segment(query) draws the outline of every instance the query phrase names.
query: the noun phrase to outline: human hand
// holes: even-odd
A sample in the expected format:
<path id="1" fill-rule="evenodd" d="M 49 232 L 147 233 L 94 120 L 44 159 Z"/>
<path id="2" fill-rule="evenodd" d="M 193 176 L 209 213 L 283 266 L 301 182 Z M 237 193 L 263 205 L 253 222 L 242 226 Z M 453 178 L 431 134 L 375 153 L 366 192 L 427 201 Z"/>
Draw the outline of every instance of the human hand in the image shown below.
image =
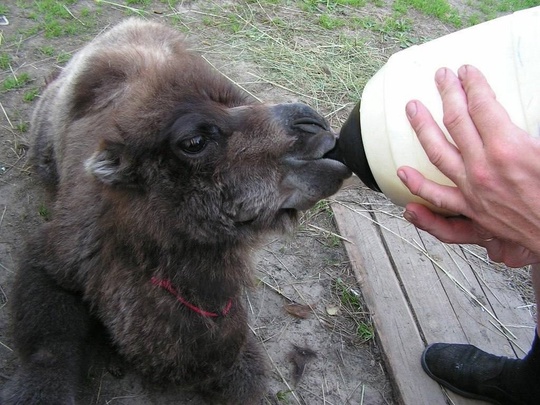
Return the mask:
<path id="1" fill-rule="evenodd" d="M 404 217 L 417 226 L 447 243 L 474 243 L 484 246 L 493 260 L 503 262 L 513 268 L 540 261 L 540 141 L 513 124 L 504 108 L 496 99 L 493 91 L 479 70 L 471 66 L 464 66 L 459 69 L 457 76 L 448 69 L 444 68 L 437 71 L 435 78 L 443 104 L 443 122 L 456 146 L 449 142 L 424 105 L 418 101 L 409 102 L 406 108 L 407 116 L 431 162 L 454 183 L 457 187 L 443 186 L 427 179 L 415 169 L 408 167 L 398 168 L 398 175 L 411 192 L 438 207 L 462 215 L 457 217 L 444 217 L 417 203 L 408 203 Z"/>

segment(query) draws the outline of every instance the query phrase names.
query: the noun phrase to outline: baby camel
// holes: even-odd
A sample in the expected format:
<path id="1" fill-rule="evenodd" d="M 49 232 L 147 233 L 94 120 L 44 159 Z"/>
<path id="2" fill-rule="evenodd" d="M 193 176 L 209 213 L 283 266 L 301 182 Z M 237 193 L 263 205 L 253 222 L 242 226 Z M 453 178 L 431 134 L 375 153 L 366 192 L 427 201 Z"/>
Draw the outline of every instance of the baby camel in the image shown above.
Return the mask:
<path id="1" fill-rule="evenodd" d="M 350 172 L 343 164 L 323 157 L 334 146 L 336 138 L 325 119 L 305 104 L 260 104 L 213 69 L 200 56 L 188 50 L 185 40 L 177 31 L 159 24 L 130 18 L 92 41 L 48 84 L 33 114 L 32 127 L 34 138 L 32 157 L 37 173 L 54 193 L 53 218 L 35 232 L 21 261 L 13 293 L 14 335 L 21 365 L 1 395 L 2 404 L 75 404 L 78 381 L 84 367 L 86 342 L 95 322 L 103 325 L 119 354 L 150 379 L 170 381 L 200 392 L 209 402 L 239 405 L 259 403 L 265 391 L 266 370 L 264 357 L 247 326 L 247 314 L 243 305 L 242 290 L 251 280 L 251 252 L 269 232 L 284 232 L 294 224 L 298 213 L 337 191 Z"/>

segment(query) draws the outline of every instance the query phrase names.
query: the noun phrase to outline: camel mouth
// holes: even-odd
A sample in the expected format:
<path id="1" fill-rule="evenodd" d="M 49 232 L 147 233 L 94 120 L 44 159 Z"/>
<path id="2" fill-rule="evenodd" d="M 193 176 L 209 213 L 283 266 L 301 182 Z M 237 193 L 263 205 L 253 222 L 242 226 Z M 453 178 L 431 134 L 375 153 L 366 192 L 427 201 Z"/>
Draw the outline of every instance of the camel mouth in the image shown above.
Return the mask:
<path id="1" fill-rule="evenodd" d="M 332 173 L 335 178 L 343 180 L 352 176 L 352 171 L 342 162 L 324 157 L 319 158 L 315 159 L 311 163 L 315 163 L 317 168 L 321 173 Z"/>
<path id="2" fill-rule="evenodd" d="M 312 134 L 317 134 L 323 131 L 326 132 L 330 132 L 331 130 L 327 122 L 321 117 L 312 117 L 314 116 L 307 117 L 307 116 L 295 120 L 292 122 L 291 127 L 296 130 L 300 130 L 307 133 Z"/>

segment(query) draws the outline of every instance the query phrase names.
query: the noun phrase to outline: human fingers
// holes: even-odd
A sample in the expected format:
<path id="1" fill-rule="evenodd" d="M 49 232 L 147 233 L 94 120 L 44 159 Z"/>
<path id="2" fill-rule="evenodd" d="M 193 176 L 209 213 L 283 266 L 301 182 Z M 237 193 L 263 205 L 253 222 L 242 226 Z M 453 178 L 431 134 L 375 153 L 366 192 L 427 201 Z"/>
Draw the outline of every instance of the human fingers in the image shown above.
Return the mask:
<path id="1" fill-rule="evenodd" d="M 404 214 L 404 218 L 417 227 L 429 233 L 444 243 L 461 244 L 474 244 L 482 246 L 486 249 L 489 257 L 492 261 L 503 263 L 510 267 L 521 267 L 532 263 L 536 263 L 540 261 L 540 257 L 521 245 L 494 236 L 490 237 L 486 237 L 487 231 L 480 229 L 475 222 L 465 217 L 445 217 L 433 212 L 425 206 L 417 203 L 408 203 Z"/>
<path id="2" fill-rule="evenodd" d="M 525 266 L 529 264 L 537 263 L 540 261 L 540 257 L 523 246 L 501 239 L 495 238 L 487 242 L 483 245 L 486 249 L 489 257 L 492 261 L 502 263 L 510 267 L 516 268 Z"/>
<path id="3" fill-rule="evenodd" d="M 435 81 L 442 100 L 443 108 L 443 122 L 450 135 L 461 152 L 464 161 L 475 157 L 483 144 L 475 125 L 469 113 L 467 96 L 458 77 L 449 68 L 440 68 L 435 75 Z"/>
<path id="4" fill-rule="evenodd" d="M 398 167 L 397 175 L 412 194 L 417 196 L 425 200 L 434 206 L 446 211 L 462 214 L 467 216 L 468 212 L 468 206 L 461 191 L 457 187 L 442 185 L 433 181 L 428 179 L 416 169 L 406 166 Z"/>
<path id="5" fill-rule="evenodd" d="M 471 65 L 464 65 L 458 69 L 458 76 L 460 80 L 467 97 L 468 111 L 472 120 L 484 142 L 491 137 L 513 136 L 513 132 L 514 126 L 505 108 L 497 101 L 495 93 L 487 81 L 484 75 L 475 67 Z"/>
<path id="6" fill-rule="evenodd" d="M 420 101 L 412 100 L 406 104 L 406 112 L 408 119 L 429 159 L 441 172 L 454 181 L 463 174 L 464 168 L 462 157 L 457 148 L 451 143 L 447 139 L 444 133 L 440 128 L 429 111 Z"/>
<path id="7" fill-rule="evenodd" d="M 429 233 L 445 243 L 456 243 L 460 244 L 467 243 L 481 244 L 482 241 L 475 229 L 474 224 L 467 218 L 461 216 L 453 217 L 446 217 L 432 211 L 427 207 L 418 203 L 408 203 L 404 214 L 404 218 L 417 227 Z"/>

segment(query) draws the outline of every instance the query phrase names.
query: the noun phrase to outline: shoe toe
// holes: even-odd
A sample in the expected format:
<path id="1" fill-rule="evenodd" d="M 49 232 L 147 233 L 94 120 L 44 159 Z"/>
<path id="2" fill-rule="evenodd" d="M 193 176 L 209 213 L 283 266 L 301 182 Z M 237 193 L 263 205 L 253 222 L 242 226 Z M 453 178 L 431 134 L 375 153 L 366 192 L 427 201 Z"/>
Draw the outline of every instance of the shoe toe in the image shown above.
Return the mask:
<path id="1" fill-rule="evenodd" d="M 504 365 L 505 358 L 489 354 L 472 345 L 436 343 L 428 346 L 424 351 L 421 358 L 421 364 L 425 372 L 433 379 L 449 389 L 463 396 L 476 399 L 488 399 L 492 402 L 494 398 L 500 397 L 497 381 Z"/>

